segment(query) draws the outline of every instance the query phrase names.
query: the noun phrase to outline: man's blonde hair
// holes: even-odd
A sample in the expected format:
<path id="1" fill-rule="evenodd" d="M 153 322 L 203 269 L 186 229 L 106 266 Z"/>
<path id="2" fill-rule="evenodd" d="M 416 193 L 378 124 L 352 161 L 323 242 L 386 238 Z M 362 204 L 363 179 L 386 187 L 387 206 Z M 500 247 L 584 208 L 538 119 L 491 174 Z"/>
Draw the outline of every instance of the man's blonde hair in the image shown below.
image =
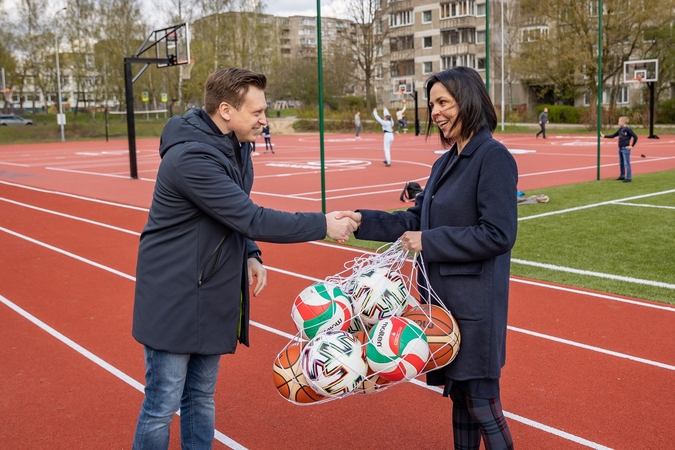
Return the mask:
<path id="1" fill-rule="evenodd" d="M 619 119 L 622 123 L 628 124 L 629 122 L 629 118 L 626 116 L 620 116 Z"/>

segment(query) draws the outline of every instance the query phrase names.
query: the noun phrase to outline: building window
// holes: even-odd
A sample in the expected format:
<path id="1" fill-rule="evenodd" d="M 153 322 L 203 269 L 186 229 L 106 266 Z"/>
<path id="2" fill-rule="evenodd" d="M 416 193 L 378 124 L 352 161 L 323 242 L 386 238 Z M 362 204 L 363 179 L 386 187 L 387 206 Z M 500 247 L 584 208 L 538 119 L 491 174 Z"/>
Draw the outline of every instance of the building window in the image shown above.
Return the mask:
<path id="1" fill-rule="evenodd" d="M 376 67 L 375 65 L 375 79 L 379 79 L 378 80 L 383 78 L 383 72 L 382 67 L 381 65 L 377 65 Z"/>
<path id="2" fill-rule="evenodd" d="M 629 104 L 629 89 L 627 85 L 621 85 L 619 87 L 617 100 L 617 104 Z"/>
<path id="3" fill-rule="evenodd" d="M 477 58 L 476 61 L 476 70 L 483 71 L 485 70 L 486 66 L 486 59 L 484 58 Z"/>
<path id="4" fill-rule="evenodd" d="M 476 60 L 475 55 L 467 54 L 462 55 L 444 56 L 441 59 L 441 70 L 445 70 L 460 66 L 475 68 Z"/>
<path id="5" fill-rule="evenodd" d="M 390 52 L 414 49 L 414 35 L 409 35 L 407 36 L 403 36 L 392 38 L 390 38 Z"/>
<path id="6" fill-rule="evenodd" d="M 428 49 L 432 48 L 432 37 L 430 36 L 423 38 L 423 48 Z"/>
<path id="7" fill-rule="evenodd" d="M 300 39 L 300 44 L 303 45 L 312 45 L 316 44 L 316 39 L 314 38 L 304 38 Z"/>
<path id="8" fill-rule="evenodd" d="M 432 22 L 432 11 L 423 11 L 422 14 L 422 22 L 423 24 L 427 24 Z"/>
<path id="9" fill-rule="evenodd" d="M 462 43 L 474 43 L 476 35 L 476 28 L 464 28 L 462 29 L 453 29 L 441 31 L 441 45 L 454 45 Z"/>
<path id="10" fill-rule="evenodd" d="M 414 16 L 412 8 L 412 10 L 400 11 L 389 16 L 389 26 L 394 27 L 410 25 L 414 23 Z"/>
<path id="11" fill-rule="evenodd" d="M 304 18 L 299 21 L 299 25 L 302 26 L 316 26 L 316 19 Z"/>
<path id="12" fill-rule="evenodd" d="M 465 16 L 473 15 L 475 7 L 473 0 L 465 0 L 461 1 L 457 1 L 440 4 L 440 18 L 443 19 Z"/>
<path id="13" fill-rule="evenodd" d="M 547 26 L 540 26 L 538 27 L 527 27 L 522 30 L 522 38 L 524 42 L 532 42 L 537 41 L 548 36 L 548 32 L 549 30 Z"/>
<path id="14" fill-rule="evenodd" d="M 433 63 L 431 62 L 424 62 L 423 65 L 423 74 L 429 74 L 433 73 Z"/>
<path id="15" fill-rule="evenodd" d="M 483 30 L 479 31 L 476 31 L 476 43 L 479 44 L 484 44 L 485 42 L 486 32 Z"/>
<path id="16" fill-rule="evenodd" d="M 484 4 L 480 4 L 476 5 L 476 16 L 479 17 L 484 17 L 486 14 L 486 5 Z"/>
<path id="17" fill-rule="evenodd" d="M 390 75 L 393 77 L 408 75 L 414 75 L 414 60 L 403 60 L 399 61 L 390 61 Z"/>

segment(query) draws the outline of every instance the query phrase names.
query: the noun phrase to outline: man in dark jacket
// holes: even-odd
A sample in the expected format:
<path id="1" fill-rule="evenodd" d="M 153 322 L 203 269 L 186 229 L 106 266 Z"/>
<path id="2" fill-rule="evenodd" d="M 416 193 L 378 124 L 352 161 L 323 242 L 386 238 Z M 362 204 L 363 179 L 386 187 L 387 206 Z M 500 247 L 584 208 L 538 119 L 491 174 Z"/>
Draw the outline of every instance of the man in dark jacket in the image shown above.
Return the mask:
<path id="1" fill-rule="evenodd" d="M 255 240 L 280 243 L 304 242 L 330 237 L 341 242 L 357 227 L 352 220 L 336 219 L 336 214 L 282 212 L 257 206 L 249 197 L 253 182 L 253 169 L 250 157 L 250 144 L 266 122 L 265 75 L 241 69 L 224 69 L 209 75 L 205 87 L 205 109 L 193 109 L 169 120 L 161 136 L 160 151 L 161 160 L 148 221 L 140 239 L 133 321 L 133 337 L 144 345 L 146 368 L 145 398 L 138 420 L 133 448 L 167 448 L 169 443 L 169 425 L 175 412 L 181 410 L 181 442 L 183 448 L 212 448 L 215 419 L 214 392 L 221 354 L 234 353 L 238 341 L 248 346 L 249 288 L 254 282 L 253 295 L 257 296 L 266 285 L 267 276 Z"/>
<path id="2" fill-rule="evenodd" d="M 537 134 L 536 132 L 535 138 L 538 138 L 539 134 L 543 134 L 543 139 L 546 139 L 546 125 L 548 122 L 548 110 L 549 109 L 545 108 L 539 116 L 539 120 L 540 130 Z"/>

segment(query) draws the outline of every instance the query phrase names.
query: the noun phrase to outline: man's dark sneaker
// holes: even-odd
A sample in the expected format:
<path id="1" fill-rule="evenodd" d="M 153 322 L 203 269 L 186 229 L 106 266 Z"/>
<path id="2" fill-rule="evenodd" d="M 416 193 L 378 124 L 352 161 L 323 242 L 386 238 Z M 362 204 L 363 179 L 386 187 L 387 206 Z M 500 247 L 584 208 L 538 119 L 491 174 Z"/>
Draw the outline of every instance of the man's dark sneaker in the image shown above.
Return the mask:
<path id="1" fill-rule="evenodd" d="M 633 181 L 630 179 L 624 179 L 623 182 L 626 183 Z"/>
<path id="2" fill-rule="evenodd" d="M 615 180 L 619 181 L 624 181 L 625 179 L 624 177 L 620 177 Z"/>

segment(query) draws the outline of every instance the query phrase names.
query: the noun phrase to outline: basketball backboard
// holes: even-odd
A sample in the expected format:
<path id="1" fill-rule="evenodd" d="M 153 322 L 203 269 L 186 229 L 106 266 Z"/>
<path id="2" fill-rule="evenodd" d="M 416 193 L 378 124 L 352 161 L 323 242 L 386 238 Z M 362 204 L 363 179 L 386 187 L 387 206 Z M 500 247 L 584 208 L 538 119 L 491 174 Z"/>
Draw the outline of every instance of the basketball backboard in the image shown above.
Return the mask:
<path id="1" fill-rule="evenodd" d="M 624 83 L 649 82 L 654 82 L 658 81 L 658 59 L 653 59 L 647 60 L 624 61 Z"/>
<path id="2" fill-rule="evenodd" d="M 157 63 L 158 68 L 174 65 L 188 64 L 191 63 L 190 54 L 189 29 L 187 23 L 173 26 L 153 31 L 155 41 L 156 55 L 157 59 L 168 59 L 171 63 Z"/>
<path id="3" fill-rule="evenodd" d="M 413 93 L 414 83 L 413 78 L 409 77 L 405 78 L 396 78 L 392 79 L 392 83 L 393 87 L 392 92 L 397 93 L 396 91 L 401 91 L 405 93 Z"/>

